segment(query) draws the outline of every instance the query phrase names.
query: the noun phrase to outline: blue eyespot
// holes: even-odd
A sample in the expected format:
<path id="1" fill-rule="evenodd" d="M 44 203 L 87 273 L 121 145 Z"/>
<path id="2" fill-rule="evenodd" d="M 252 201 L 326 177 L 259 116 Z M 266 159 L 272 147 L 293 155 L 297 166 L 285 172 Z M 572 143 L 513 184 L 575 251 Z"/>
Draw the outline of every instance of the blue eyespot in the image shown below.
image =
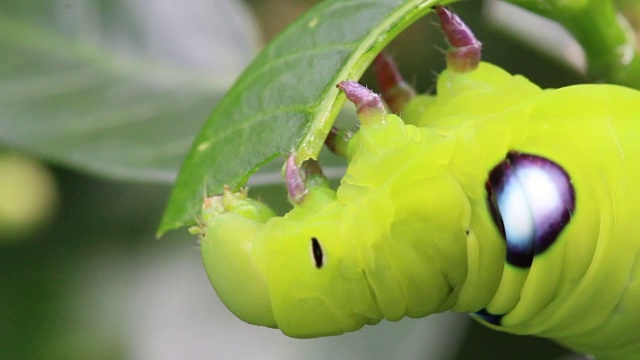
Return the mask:
<path id="1" fill-rule="evenodd" d="M 492 314 L 485 309 L 476 312 L 471 314 L 471 315 L 481 319 L 490 324 L 500 326 L 501 324 L 502 319 L 504 315 L 500 315 Z"/>
<path id="2" fill-rule="evenodd" d="M 510 151 L 502 162 L 493 168 L 486 183 L 489 207 L 494 221 L 500 230 L 507 244 L 507 263 L 524 268 L 531 266 L 534 256 L 543 252 L 551 246 L 564 228 L 568 224 L 575 209 L 575 192 L 569 176 L 561 166 L 550 160 L 539 156 Z"/>

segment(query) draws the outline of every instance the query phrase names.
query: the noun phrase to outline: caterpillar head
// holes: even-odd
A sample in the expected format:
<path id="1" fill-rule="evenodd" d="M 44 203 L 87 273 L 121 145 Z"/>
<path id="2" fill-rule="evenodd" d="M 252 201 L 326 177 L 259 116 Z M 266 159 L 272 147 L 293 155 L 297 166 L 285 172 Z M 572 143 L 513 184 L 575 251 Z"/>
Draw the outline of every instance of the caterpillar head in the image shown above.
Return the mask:
<path id="1" fill-rule="evenodd" d="M 201 252 L 208 276 L 221 300 L 240 319 L 253 324 L 279 328 L 288 335 L 298 337 L 308 337 L 337 334 L 358 329 L 367 323 L 376 323 L 380 317 L 377 311 L 364 274 L 359 266 L 358 254 L 345 241 L 340 216 L 340 204 L 334 201 L 336 192 L 321 185 L 308 188 L 305 200 L 283 217 L 277 217 L 261 202 L 248 198 L 245 191 L 234 193 L 227 189 L 223 195 L 206 199 L 203 209 L 204 224 L 192 231 L 201 235 Z"/>
<path id="2" fill-rule="evenodd" d="M 234 314 L 240 318 L 255 324 L 271 327 L 275 326 L 266 284 L 256 261 L 252 255 L 254 251 L 255 236 L 262 223 L 274 215 L 270 209 L 258 201 L 248 198 L 246 190 L 236 193 L 232 193 L 229 188 L 225 188 L 223 195 L 210 197 L 205 199 L 202 210 L 202 221 L 200 225 L 189 230 L 193 233 L 200 235 L 200 247 L 206 271 L 212 285 L 222 301 Z"/>

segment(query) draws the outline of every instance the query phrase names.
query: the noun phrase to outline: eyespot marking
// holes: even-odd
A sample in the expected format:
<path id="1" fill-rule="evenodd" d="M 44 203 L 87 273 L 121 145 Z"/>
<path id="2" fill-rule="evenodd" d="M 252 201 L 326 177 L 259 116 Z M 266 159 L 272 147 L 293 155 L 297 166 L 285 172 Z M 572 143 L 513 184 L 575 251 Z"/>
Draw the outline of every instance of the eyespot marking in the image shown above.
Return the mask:
<path id="1" fill-rule="evenodd" d="M 548 159 L 539 156 L 511 151 L 502 162 L 493 168 L 486 183 L 489 206 L 493 219 L 507 243 L 507 263 L 524 268 L 531 266 L 534 256 L 542 253 L 550 247 L 570 220 L 575 208 L 575 192 L 569 176 L 560 165 Z"/>
<path id="2" fill-rule="evenodd" d="M 501 325 L 501 321 L 504 315 L 498 315 L 489 313 L 486 309 L 482 309 L 482 310 L 476 312 L 471 315 L 479 318 L 488 323 L 499 326 Z"/>
<path id="3" fill-rule="evenodd" d="M 311 250 L 312 256 L 314 260 L 316 268 L 320 269 L 321 268 L 323 267 L 324 263 L 324 255 L 322 249 L 318 240 L 316 237 L 312 237 L 311 240 Z"/>

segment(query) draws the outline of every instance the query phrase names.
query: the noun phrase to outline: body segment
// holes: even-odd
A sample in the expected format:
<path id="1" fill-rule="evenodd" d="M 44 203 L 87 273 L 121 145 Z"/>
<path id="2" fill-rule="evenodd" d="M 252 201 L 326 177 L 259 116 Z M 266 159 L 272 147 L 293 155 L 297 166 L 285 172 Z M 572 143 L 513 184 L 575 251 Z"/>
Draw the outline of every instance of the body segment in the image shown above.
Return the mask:
<path id="1" fill-rule="evenodd" d="M 376 95 L 350 81 L 340 86 L 358 108 L 362 126 L 347 142 L 347 171 L 335 191 L 320 181 L 294 182 L 296 165 L 287 163 L 287 179 L 294 208 L 283 216 L 274 216 L 263 204 L 230 191 L 205 203 L 201 228 L 203 260 L 209 276 L 223 302 L 242 319 L 255 324 L 280 328 L 285 334 L 296 337 L 335 335 L 386 319 L 396 321 L 405 316 L 420 317 L 447 310 L 472 313 L 483 323 L 502 331 L 550 337 L 575 350 L 596 354 L 599 359 L 640 359 L 640 235 L 634 230 L 640 195 L 640 91 L 611 85 L 580 85 L 554 90 L 543 90 L 522 77 L 512 75 L 491 64 L 483 63 L 470 72 L 464 60 L 464 72 L 449 68 L 439 76 L 437 95 L 396 98 L 402 118 L 384 112 Z"/>

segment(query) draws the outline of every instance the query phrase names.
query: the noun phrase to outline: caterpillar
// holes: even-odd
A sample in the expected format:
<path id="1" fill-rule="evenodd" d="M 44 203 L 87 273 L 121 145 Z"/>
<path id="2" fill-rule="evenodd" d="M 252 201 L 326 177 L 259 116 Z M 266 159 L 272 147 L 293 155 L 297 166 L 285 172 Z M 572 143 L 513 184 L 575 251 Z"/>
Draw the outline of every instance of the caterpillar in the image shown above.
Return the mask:
<path id="1" fill-rule="evenodd" d="M 352 81 L 343 81 L 337 86 L 356 107 L 361 126 L 354 134 L 335 129 L 327 140 L 327 146 L 347 158 L 348 167 L 336 190 L 329 187 L 316 161 L 309 160 L 298 166 L 292 155 L 285 163 L 285 179 L 293 209 L 279 217 L 265 204 L 249 197 L 245 190 L 205 198 L 199 225 L 190 231 L 199 235 L 204 266 L 215 291 L 231 312 L 248 323 L 280 329 L 285 335 L 302 338 L 336 335 L 385 320 L 396 321 L 404 317 L 421 317 L 448 310 L 472 314 L 475 319 L 496 330 L 550 338 L 575 351 L 592 354 L 599 359 L 640 359 L 640 233 L 635 231 L 640 200 L 640 91 L 615 85 L 585 84 L 545 91 L 525 78 L 479 60 L 481 45 L 462 21 L 447 8 L 434 7 L 452 47 L 447 54 L 447 68 L 438 77 L 436 95 L 418 95 L 402 80 L 389 57 L 380 54 L 376 61 L 384 101 L 392 112 L 388 114 L 381 96 Z"/>

